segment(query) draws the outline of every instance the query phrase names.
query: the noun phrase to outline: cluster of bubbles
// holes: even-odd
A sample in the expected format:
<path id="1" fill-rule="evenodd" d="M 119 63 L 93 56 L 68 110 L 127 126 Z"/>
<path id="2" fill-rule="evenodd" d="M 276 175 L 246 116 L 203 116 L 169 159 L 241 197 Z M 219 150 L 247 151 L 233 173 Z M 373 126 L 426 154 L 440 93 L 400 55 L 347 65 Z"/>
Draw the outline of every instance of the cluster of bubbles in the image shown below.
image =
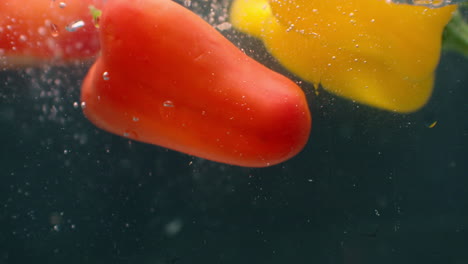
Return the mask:
<path id="1" fill-rule="evenodd" d="M 215 0 L 207 1 L 185 0 L 177 0 L 177 2 L 183 5 L 187 8 L 191 10 L 199 15 L 206 21 L 219 30 L 223 31 L 231 28 L 231 25 L 228 21 L 228 10 L 231 0 Z"/>

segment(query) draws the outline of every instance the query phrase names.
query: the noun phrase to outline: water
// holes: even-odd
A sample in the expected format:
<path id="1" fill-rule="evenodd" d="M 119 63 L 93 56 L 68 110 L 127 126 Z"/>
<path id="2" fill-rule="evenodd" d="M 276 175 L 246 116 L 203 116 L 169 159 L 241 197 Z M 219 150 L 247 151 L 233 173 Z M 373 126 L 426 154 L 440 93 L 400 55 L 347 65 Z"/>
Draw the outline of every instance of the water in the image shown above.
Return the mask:
<path id="1" fill-rule="evenodd" d="M 466 0 L 392 0 L 394 1 L 389 0 L 388 2 L 397 3 L 401 3 L 413 5 L 417 5 L 430 7 L 434 8 L 441 7 L 448 5 L 455 4 L 466 3 Z"/>
<path id="2" fill-rule="evenodd" d="M 284 263 L 466 263 L 468 240 L 468 183 L 466 158 L 468 154 L 468 75 L 468 60 L 458 54 L 444 53 L 437 71 L 434 96 L 423 110 L 407 115 L 396 114 L 353 103 L 322 91 L 317 95 L 310 84 L 306 84 L 285 70 L 268 54 L 259 41 L 228 28 L 222 32 L 249 55 L 296 81 L 306 92 L 313 117 L 313 128 L 309 143 L 301 153 L 290 161 L 272 167 L 259 169 L 243 168 L 220 164 L 150 145 L 141 143 L 97 129 L 83 115 L 79 93 L 81 81 L 90 66 L 89 62 L 66 66 L 43 66 L 0 72 L 0 202 L 0 263 L 153 263 L 157 264 L 210 263 L 238 264 L 243 263 L 273 264 Z M 189 7 L 200 14 L 215 26 L 225 22 L 227 2 L 202 2 L 191 0 Z M 175 101 L 163 108 L 169 112 L 180 106 Z M 141 116 L 129 116 L 137 125 L 143 121 Z"/>

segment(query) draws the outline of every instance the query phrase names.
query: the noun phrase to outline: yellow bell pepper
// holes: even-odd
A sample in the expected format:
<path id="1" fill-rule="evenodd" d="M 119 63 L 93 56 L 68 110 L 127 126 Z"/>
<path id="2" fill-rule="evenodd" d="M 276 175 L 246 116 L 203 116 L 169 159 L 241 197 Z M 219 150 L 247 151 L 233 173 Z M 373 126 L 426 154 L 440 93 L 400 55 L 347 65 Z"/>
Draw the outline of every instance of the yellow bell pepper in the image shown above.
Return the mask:
<path id="1" fill-rule="evenodd" d="M 403 113 L 415 111 L 422 107 L 428 100 L 433 90 L 434 71 L 438 63 L 440 55 L 442 31 L 457 7 L 452 5 L 441 8 L 431 8 L 390 3 L 384 0 L 269 0 L 235 0 L 231 8 L 231 23 L 239 30 L 262 39 L 269 52 L 284 66 L 293 73 L 316 86 L 321 85 L 330 92 L 361 103 L 388 110 Z"/>

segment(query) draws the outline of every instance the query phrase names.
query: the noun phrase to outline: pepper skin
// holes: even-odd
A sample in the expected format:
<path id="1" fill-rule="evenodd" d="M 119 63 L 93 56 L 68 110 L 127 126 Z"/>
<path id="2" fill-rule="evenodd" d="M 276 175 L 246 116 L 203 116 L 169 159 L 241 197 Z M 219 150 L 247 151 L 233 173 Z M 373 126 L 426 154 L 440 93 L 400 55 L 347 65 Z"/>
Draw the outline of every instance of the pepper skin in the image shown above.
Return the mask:
<path id="1" fill-rule="evenodd" d="M 450 6 L 432 9 L 424 7 L 390 3 L 384 0 L 268 0 L 235 0 L 231 7 L 230 18 L 234 28 L 262 39 L 269 52 L 284 66 L 293 73 L 316 86 L 320 84 L 328 91 L 363 104 L 395 112 L 405 113 L 419 110 L 428 100 L 433 90 L 434 72 L 440 57 L 442 31 L 449 21 L 456 6 Z"/>
<path id="2" fill-rule="evenodd" d="M 100 7 L 102 0 L 92 0 L 66 1 L 62 3 L 58 1 L 28 0 L 0 0 L 0 65 L 4 68 L 10 68 L 36 65 L 40 63 L 62 63 L 89 59 L 96 55 L 99 50 L 98 32 L 94 25 L 89 6 Z M 77 21 L 82 21 L 86 24 L 72 32 L 67 31 L 66 27 Z"/>
<path id="3" fill-rule="evenodd" d="M 207 23 L 186 8 L 170 0 L 109 0 L 103 10 L 100 26 L 101 55 L 90 70 L 82 86 L 82 100 L 85 115 L 97 126 L 110 132 L 136 140 L 161 146 L 218 162 L 249 167 L 264 167 L 280 163 L 296 155 L 307 142 L 311 125 L 311 119 L 304 93 L 296 84 L 285 77 L 268 69 L 244 54 Z"/>

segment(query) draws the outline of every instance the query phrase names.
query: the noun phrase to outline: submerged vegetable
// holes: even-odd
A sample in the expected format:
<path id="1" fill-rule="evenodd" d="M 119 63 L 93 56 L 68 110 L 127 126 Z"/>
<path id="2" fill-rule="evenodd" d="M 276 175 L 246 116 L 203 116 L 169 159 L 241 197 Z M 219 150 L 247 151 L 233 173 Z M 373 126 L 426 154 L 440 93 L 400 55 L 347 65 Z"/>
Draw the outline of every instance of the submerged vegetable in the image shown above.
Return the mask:
<path id="1" fill-rule="evenodd" d="M 442 49 L 448 51 L 454 51 L 468 57 L 468 27 L 467 18 L 462 15 L 462 12 L 466 12 L 468 6 L 468 2 L 466 2 L 453 14 L 452 18 L 448 24 L 445 28 L 443 34 L 443 44 Z"/>
<path id="2" fill-rule="evenodd" d="M 304 93 L 295 83 L 263 66 L 244 54 L 208 24 L 192 12 L 170 0 L 109 0 L 103 10 L 100 25 L 101 55 L 89 71 L 82 88 L 82 99 L 86 116 L 100 128 L 135 140 L 158 145 L 215 161 L 242 166 L 259 167 L 272 165 L 287 160 L 299 152 L 307 141 L 311 124 L 311 119 Z"/>
<path id="3" fill-rule="evenodd" d="M 314 0 L 235 0 L 231 9 L 231 22 L 237 29 L 262 39 L 268 49 L 285 67 L 305 80 L 316 85 L 320 84 L 329 91 L 338 95 L 379 108 L 403 113 L 418 110 L 428 101 L 433 89 L 434 71 L 438 63 L 440 53 L 442 32 L 457 6 L 450 6 L 434 9 L 424 7 L 395 4 L 382 0 L 351 0 L 347 1 L 335 0 L 328 1 Z"/>
<path id="4" fill-rule="evenodd" d="M 89 10 L 90 5 L 100 6 L 101 0 L 86 0 L 61 2 L 57 1 L 29 0 L 0 0 L 0 67 L 5 68 L 20 66 L 27 66 L 44 62 L 55 62 L 59 63 L 79 59 L 86 59 L 95 55 L 99 49 L 98 33 L 93 23 L 92 16 Z"/>

